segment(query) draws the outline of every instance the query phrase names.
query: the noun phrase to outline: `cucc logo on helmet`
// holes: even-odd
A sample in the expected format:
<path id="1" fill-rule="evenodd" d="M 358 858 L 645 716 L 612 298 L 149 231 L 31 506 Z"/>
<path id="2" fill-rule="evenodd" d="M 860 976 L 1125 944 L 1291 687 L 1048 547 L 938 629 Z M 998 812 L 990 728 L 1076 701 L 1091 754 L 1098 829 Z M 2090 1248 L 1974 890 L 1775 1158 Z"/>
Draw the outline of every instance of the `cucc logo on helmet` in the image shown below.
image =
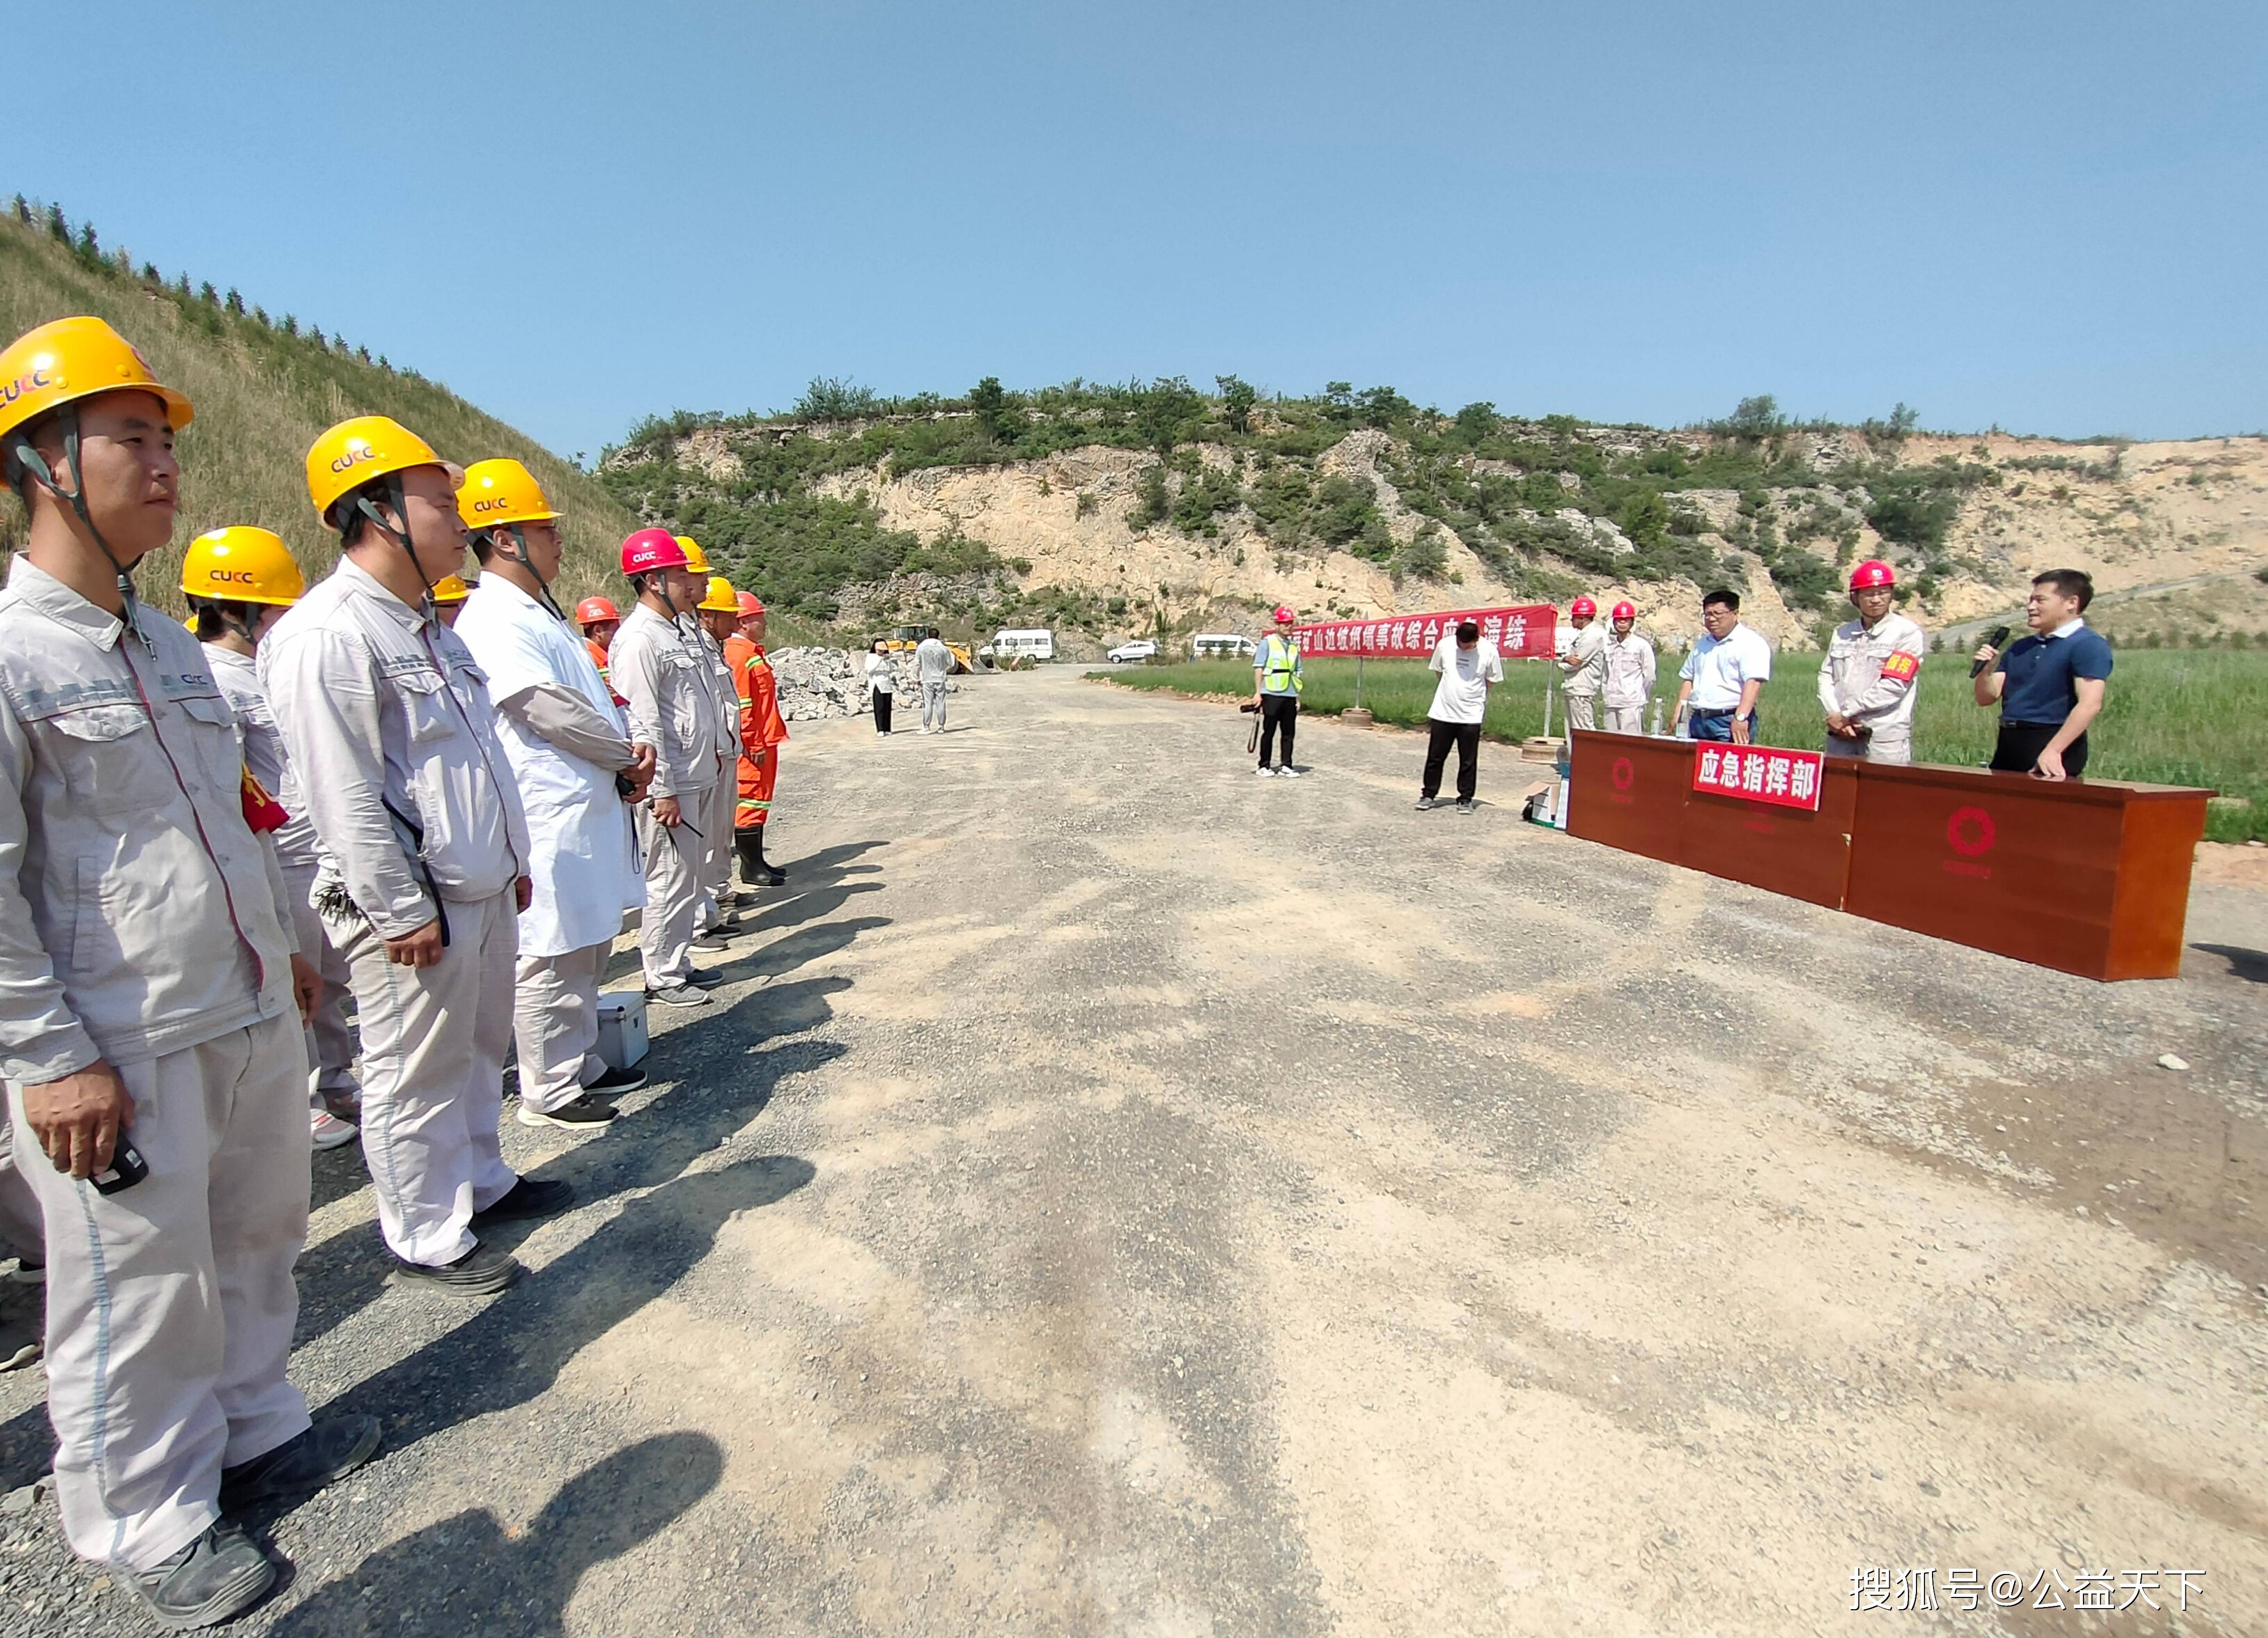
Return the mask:
<path id="1" fill-rule="evenodd" d="M 43 389 L 57 384 L 43 365 L 0 386 L 0 406 L 13 403 L 26 393 Z"/>
<path id="2" fill-rule="evenodd" d="M 335 473 L 343 473 L 362 463 L 377 459 L 377 452 L 366 443 L 359 443 L 329 462 L 329 469 Z"/>

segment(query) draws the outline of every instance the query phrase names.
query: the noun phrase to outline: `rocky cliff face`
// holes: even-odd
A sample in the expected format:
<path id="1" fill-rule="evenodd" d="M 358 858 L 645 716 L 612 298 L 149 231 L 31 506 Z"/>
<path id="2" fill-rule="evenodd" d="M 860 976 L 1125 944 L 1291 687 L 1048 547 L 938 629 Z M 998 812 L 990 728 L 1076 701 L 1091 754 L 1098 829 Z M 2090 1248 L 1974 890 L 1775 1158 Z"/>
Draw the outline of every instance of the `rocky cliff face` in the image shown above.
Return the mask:
<path id="1" fill-rule="evenodd" d="M 2088 569 L 2111 607 L 2171 586 L 2193 594 L 2154 617 L 2176 628 L 2201 620 L 2200 601 L 2239 629 L 2268 630 L 2268 589 L 2252 577 L 2268 559 L 2268 440 L 2255 437 L 2178 443 L 2071 444 L 1993 434 L 1969 439 L 1914 436 L 1887 450 L 1852 430 L 1790 433 L 1777 451 L 1796 473 L 1767 488 L 1678 488 L 1668 496 L 1702 570 L 1661 578 L 1616 521 L 1585 509 L 1582 481 L 1561 472 L 1565 491 L 1520 513 L 1555 544 L 1516 556 L 1417 510 L 1396 484 L 1410 472 L 1408 445 L 1383 430 L 1350 431 L 1311 459 L 1314 480 L 1345 479 L 1368 496 L 1382 530 L 1359 551 L 1273 538 L 1252 503 L 1262 467 L 1251 451 L 1204 444 L 1162 474 L 1167 511 L 1195 485 L 1217 480 L 1241 498 L 1191 530 L 1153 520 L 1161 462 L 1148 452 L 1093 444 L 1017 463 L 892 471 L 887 459 L 819 478 L 813 491 L 840 501 L 865 496 L 887 528 L 983 542 L 1006 562 L 1001 581 L 1027 594 L 1061 589 L 1108 610 L 1103 640 L 1151 635 L 1161 613 L 1170 628 L 1251 626 L 1260 610 L 1281 601 L 1312 617 L 1352 617 L 1501 602 L 1630 599 L 1649 633 L 1682 643 L 1697 628 L 1698 598 L 1710 579 L 1742 585 L 1746 618 L 1784 647 L 1810 647 L 1823 614 L 1842 613 L 1837 589 L 1851 562 L 1886 555 L 1921 596 L 1910 610 L 1933 628 L 1976 621 L 2020 606 L 2028 574 L 2058 565 Z M 1883 471 L 1963 470 L 1949 526 L 1927 547 L 1884 541 L 1869 522 Z M 844 621 L 925 602 L 983 603 L 983 577 L 843 587 Z M 1706 435 L 1586 427 L 1572 435 L 1620 463 L 1668 452 L 1697 463 L 1708 456 Z M 724 481 L 739 471 L 735 438 L 782 437 L 779 428 L 747 433 L 704 428 L 681 441 L 678 461 Z M 1819 560 L 1809 575 L 1828 589 L 1824 606 L 1794 606 L 1781 594 L 1798 552 Z M 1535 481 L 1506 461 L 1465 457 L 1455 468 L 1466 480 Z M 1422 537 L 1439 547 L 1438 565 L 1411 569 L 1402 551 Z"/>

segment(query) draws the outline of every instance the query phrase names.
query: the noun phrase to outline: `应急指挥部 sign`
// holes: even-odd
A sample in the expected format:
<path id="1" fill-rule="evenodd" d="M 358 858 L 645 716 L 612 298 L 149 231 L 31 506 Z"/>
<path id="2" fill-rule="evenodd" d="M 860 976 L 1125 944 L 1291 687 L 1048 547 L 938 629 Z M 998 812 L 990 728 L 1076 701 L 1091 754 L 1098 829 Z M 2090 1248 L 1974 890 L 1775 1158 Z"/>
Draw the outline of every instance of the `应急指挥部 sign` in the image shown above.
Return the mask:
<path id="1" fill-rule="evenodd" d="M 1696 746 L 1691 788 L 1694 791 L 1815 812 L 1820 809 L 1824 757 L 1822 753 L 1771 747 L 1705 744 Z"/>

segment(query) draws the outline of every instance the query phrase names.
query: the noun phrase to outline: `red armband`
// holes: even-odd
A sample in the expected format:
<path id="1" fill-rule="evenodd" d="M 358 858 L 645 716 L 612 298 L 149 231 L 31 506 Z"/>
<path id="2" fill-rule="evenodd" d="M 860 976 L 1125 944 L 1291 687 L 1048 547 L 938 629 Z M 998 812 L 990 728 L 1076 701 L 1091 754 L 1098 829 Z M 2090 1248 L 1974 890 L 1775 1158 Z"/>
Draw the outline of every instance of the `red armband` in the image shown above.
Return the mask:
<path id="1" fill-rule="evenodd" d="M 240 796 L 243 815 L 249 828 L 255 835 L 281 830 L 289 822 L 289 813 L 265 789 L 246 767 L 241 773 Z"/>
<path id="2" fill-rule="evenodd" d="M 1897 651 L 1890 655 L 1882 665 L 1880 674 L 1883 679 L 1904 684 L 1911 683 L 1917 675 L 1922 661 L 1917 657 L 1904 651 Z"/>

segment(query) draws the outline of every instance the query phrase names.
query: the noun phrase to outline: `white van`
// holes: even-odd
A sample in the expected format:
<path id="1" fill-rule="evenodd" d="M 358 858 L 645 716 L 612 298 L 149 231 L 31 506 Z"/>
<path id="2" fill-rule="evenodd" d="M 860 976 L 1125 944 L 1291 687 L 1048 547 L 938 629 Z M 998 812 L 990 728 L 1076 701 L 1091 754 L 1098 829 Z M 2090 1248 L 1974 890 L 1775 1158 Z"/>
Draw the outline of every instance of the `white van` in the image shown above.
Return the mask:
<path id="1" fill-rule="evenodd" d="M 1053 633 L 1046 629 L 1004 630 L 997 633 L 990 646 L 996 659 L 1029 658 L 1037 661 L 1052 661 L 1056 657 Z"/>
<path id="2" fill-rule="evenodd" d="M 1250 657 L 1256 654 L 1256 644 L 1249 637 L 1234 634 L 1212 634 L 1198 633 L 1190 639 L 1192 657 L 1197 659 Z"/>

